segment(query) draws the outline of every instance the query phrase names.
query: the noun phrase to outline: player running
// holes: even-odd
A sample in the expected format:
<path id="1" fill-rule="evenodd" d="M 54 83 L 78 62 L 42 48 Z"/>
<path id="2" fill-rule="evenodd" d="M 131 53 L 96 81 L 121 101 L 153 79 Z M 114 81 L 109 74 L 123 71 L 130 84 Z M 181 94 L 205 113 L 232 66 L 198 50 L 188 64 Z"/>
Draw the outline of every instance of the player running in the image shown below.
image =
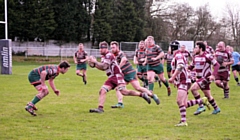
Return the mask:
<path id="1" fill-rule="evenodd" d="M 120 50 L 118 42 L 114 41 L 112 41 L 111 44 L 111 50 L 115 57 L 124 76 L 124 79 L 127 84 L 130 83 L 134 89 L 140 92 L 144 92 L 148 94 L 151 98 L 153 98 L 157 105 L 161 104 L 156 94 L 154 94 L 147 89 L 143 87 L 141 87 L 139 82 L 137 78 L 136 71 L 132 66 L 132 65 L 128 60 L 123 51 Z M 118 91 L 116 91 L 117 96 L 118 100 L 118 102 L 116 105 L 110 106 L 113 108 L 123 108 L 123 104 L 122 100 L 123 98 L 122 94 Z"/>
<path id="2" fill-rule="evenodd" d="M 105 71 L 108 78 L 105 82 L 101 88 L 99 92 L 99 103 L 98 108 L 94 109 L 89 109 L 90 113 L 102 113 L 104 112 L 103 107 L 104 109 L 104 105 L 106 98 L 106 93 L 111 90 L 115 89 L 123 95 L 126 96 L 136 96 L 141 97 L 146 100 L 150 105 L 151 101 L 147 94 L 148 93 L 142 92 L 141 93 L 131 90 L 127 90 L 126 88 L 126 84 L 124 80 L 124 77 L 118 64 L 117 63 L 115 58 L 113 54 L 109 52 L 107 42 L 104 41 L 99 44 L 99 49 L 102 56 L 101 58 L 101 62 L 98 62 L 93 56 L 89 57 L 89 65 L 98 69 L 102 71 Z"/>
<path id="3" fill-rule="evenodd" d="M 191 79 L 190 81 L 189 76 L 187 70 L 187 62 L 185 58 L 182 53 L 177 53 L 174 57 L 171 63 L 172 67 L 172 76 L 169 80 L 170 83 L 174 83 L 174 84 L 177 88 L 177 103 L 179 108 L 181 119 L 179 123 L 174 126 L 186 126 L 188 125 L 186 121 L 186 108 L 190 107 L 199 103 L 200 103 L 204 104 L 208 106 L 209 104 L 206 97 L 201 98 L 203 99 L 192 100 L 188 101 L 188 93 L 187 95 L 188 89 L 189 89 L 191 84 Z M 178 49 L 178 45 L 173 44 L 172 46 L 171 44 L 171 53 L 174 54 Z"/>
<path id="4" fill-rule="evenodd" d="M 147 39 L 147 44 L 148 46 L 146 48 L 146 59 L 144 63 L 144 65 L 147 64 L 147 77 L 149 84 L 149 90 L 152 91 L 153 91 L 154 87 L 154 78 L 156 73 L 158 75 L 160 79 L 166 87 L 168 92 L 167 93 L 168 96 L 172 95 L 171 94 L 171 89 L 168 83 L 168 82 L 164 76 L 164 72 L 163 65 L 164 64 L 160 63 L 160 59 L 164 57 L 164 53 L 161 48 L 157 45 L 155 44 L 154 37 L 152 36 L 148 36 Z"/>
<path id="5" fill-rule="evenodd" d="M 191 87 L 191 91 L 195 99 L 198 100 L 201 98 L 199 92 L 197 91 L 201 89 L 204 94 L 208 99 L 209 103 L 211 104 L 214 109 L 215 110 L 211 113 L 213 114 L 217 114 L 220 113 L 220 109 L 216 103 L 215 100 L 211 94 L 210 89 L 210 85 L 212 81 L 214 81 L 215 78 L 219 69 L 219 65 L 218 63 L 211 54 L 205 52 L 206 48 L 205 44 L 202 42 L 197 42 L 195 48 L 194 47 L 195 55 L 194 59 L 192 63 L 192 64 L 187 68 L 191 70 L 195 69 L 196 73 L 197 80 L 196 81 Z M 205 111 L 205 108 L 202 103 L 199 103 L 199 107 L 195 113 L 193 114 L 196 115 L 197 115 Z M 213 65 L 214 69 L 213 73 L 211 67 L 211 66 Z"/>
<path id="6" fill-rule="evenodd" d="M 228 82 L 230 79 L 230 67 L 234 62 L 234 61 L 231 54 L 227 49 L 226 51 L 225 43 L 221 41 L 218 44 L 218 50 L 216 50 L 215 55 L 216 59 L 220 65 L 220 67 L 217 74 L 215 78 L 215 82 L 217 86 L 223 89 L 224 97 L 223 99 L 228 99 L 229 97 L 229 86 Z"/>
<path id="7" fill-rule="evenodd" d="M 230 51 L 234 60 L 234 63 L 232 65 L 232 72 L 234 76 L 235 81 L 236 81 L 238 86 L 240 86 L 239 80 L 237 74 L 237 72 L 240 76 L 240 54 L 232 49 L 234 48 L 232 47 L 230 47 L 229 51 Z"/>
<path id="8" fill-rule="evenodd" d="M 146 50 L 145 43 L 144 41 L 140 41 L 138 45 L 138 47 L 135 52 L 135 54 L 133 60 L 134 64 L 138 65 L 137 66 L 137 75 L 138 79 L 140 79 L 142 81 L 145 88 L 148 87 L 147 72 L 147 67 L 142 64 L 144 63 L 146 56 L 145 52 Z"/>
<path id="9" fill-rule="evenodd" d="M 79 50 L 75 52 L 73 59 L 74 57 L 74 61 L 76 65 L 76 73 L 77 75 L 82 77 L 83 79 L 84 84 L 86 85 L 87 83 L 87 77 L 86 73 L 87 69 L 87 65 L 86 62 L 88 58 L 87 53 L 84 49 L 84 47 L 83 43 L 79 43 Z M 82 70 L 82 74 L 80 73 Z"/>

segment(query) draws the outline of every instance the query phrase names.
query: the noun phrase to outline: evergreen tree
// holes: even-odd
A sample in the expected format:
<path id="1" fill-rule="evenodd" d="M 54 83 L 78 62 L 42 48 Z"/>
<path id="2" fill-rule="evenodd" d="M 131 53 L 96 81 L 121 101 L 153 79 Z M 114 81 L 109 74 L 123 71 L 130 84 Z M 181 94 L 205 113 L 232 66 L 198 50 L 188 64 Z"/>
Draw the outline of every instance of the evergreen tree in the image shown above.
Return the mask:
<path id="1" fill-rule="evenodd" d="M 136 24 L 138 20 L 137 19 L 137 14 L 135 11 L 134 3 L 132 1 L 124 0 L 120 0 L 117 2 L 115 2 L 114 9 L 114 21 L 115 23 L 111 26 L 115 27 L 113 29 L 113 34 L 112 39 L 120 42 L 121 41 L 134 41 L 137 31 L 136 30 L 138 29 Z"/>
<path id="2" fill-rule="evenodd" d="M 54 6 L 55 20 L 57 23 L 57 27 L 55 31 L 54 32 L 54 38 L 61 41 L 65 41 L 67 42 L 71 41 L 78 36 L 77 35 L 75 28 L 76 26 L 76 21 L 74 17 L 75 17 L 76 9 L 74 5 L 73 7 L 73 3 L 77 0 L 70 0 L 72 1 L 64 0 L 54 0 L 52 1 L 56 4 Z"/>
<path id="3" fill-rule="evenodd" d="M 92 4 L 91 0 L 70 0 L 72 1 L 64 0 L 53 0 L 55 4 L 54 9 L 55 15 L 55 19 L 57 22 L 57 27 L 54 33 L 54 38 L 58 40 L 69 42 L 70 41 L 74 41 L 78 42 L 84 39 L 88 34 L 91 22 L 91 15 L 89 15 L 89 12 L 92 11 Z M 90 38 L 88 35 L 88 39 Z"/>
<path id="4" fill-rule="evenodd" d="M 8 35 L 10 39 L 14 40 L 14 37 L 19 37 L 19 38 L 22 42 L 25 38 L 27 41 L 28 35 L 29 19 L 31 18 L 29 13 L 31 13 L 32 12 L 28 12 L 28 5 L 27 1 L 23 1 L 19 0 L 20 1 L 9 0 L 8 3 Z"/>
<path id="5" fill-rule="evenodd" d="M 77 7 L 75 18 L 74 20 L 76 20 L 76 28 L 77 36 L 76 41 L 80 41 L 84 39 L 88 41 L 90 40 L 90 36 L 91 20 L 91 13 L 93 5 L 91 0 L 79 0 L 76 7 Z"/>
<path id="6" fill-rule="evenodd" d="M 133 41 L 137 41 L 137 42 L 141 40 L 143 40 L 146 35 L 146 32 L 145 34 L 144 30 L 146 23 L 145 9 L 143 8 L 145 8 L 145 4 L 146 0 L 133 0 L 135 9 L 137 16 L 136 20 L 134 24 L 135 26 L 136 24 L 136 34 Z"/>
<path id="7" fill-rule="evenodd" d="M 94 22 L 93 25 L 93 43 L 95 40 L 99 42 L 101 41 L 105 41 L 109 42 L 111 41 L 112 29 L 110 22 L 111 21 L 113 17 L 113 13 L 111 8 L 113 0 L 97 0 L 95 4 Z"/>
<path id="8" fill-rule="evenodd" d="M 53 2 L 52 4 L 52 0 L 33 0 L 29 3 L 31 4 L 29 8 L 29 9 L 32 14 L 29 13 L 30 17 L 31 17 L 29 20 L 30 24 L 29 25 L 29 32 L 30 38 L 34 38 L 36 37 L 44 40 L 49 39 L 50 36 L 55 29 L 56 27 L 56 23 L 54 19 L 54 13 L 52 8 Z"/>
<path id="9" fill-rule="evenodd" d="M 9 38 L 19 37 L 21 41 L 22 40 L 32 40 L 37 37 L 38 38 L 45 40 L 49 39 L 51 34 L 54 30 L 56 26 L 54 19 L 54 15 L 53 10 L 51 6 L 52 4 L 52 0 L 32 0 L 20 1 L 9 0 L 8 3 L 8 11 L 9 31 Z"/>

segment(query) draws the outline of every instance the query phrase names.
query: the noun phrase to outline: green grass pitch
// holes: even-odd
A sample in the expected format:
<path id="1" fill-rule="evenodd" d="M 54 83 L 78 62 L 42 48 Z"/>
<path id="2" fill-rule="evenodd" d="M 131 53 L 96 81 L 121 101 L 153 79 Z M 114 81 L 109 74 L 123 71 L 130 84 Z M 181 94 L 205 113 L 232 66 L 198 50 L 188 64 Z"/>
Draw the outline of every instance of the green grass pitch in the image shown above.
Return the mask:
<path id="1" fill-rule="evenodd" d="M 161 100 L 161 104 L 157 106 L 154 101 L 149 106 L 142 98 L 136 97 L 124 97 L 125 108 L 121 109 L 111 109 L 110 106 L 118 102 L 114 91 L 110 91 L 107 96 L 103 114 L 93 114 L 89 113 L 89 108 L 96 108 L 98 104 L 98 92 L 100 87 L 107 78 L 104 72 L 94 69 L 88 67 L 88 84 L 84 85 L 81 77 L 76 76 L 75 71 L 75 66 L 73 63 L 67 74 L 58 76 L 55 80 L 56 87 L 62 92 L 58 98 L 51 89 L 49 95 L 42 100 L 36 105 L 40 109 L 36 112 L 38 116 L 34 117 L 25 111 L 24 108 L 27 102 L 31 101 L 37 92 L 29 83 L 27 77 L 30 70 L 43 64 L 42 63 L 32 62 L 18 62 L 14 61 L 12 69 L 13 75 L 0 75 L 0 139 L 3 140 L 91 140 L 168 140 L 235 140 L 240 139 L 240 87 L 239 88 L 231 75 L 230 84 L 230 99 L 222 100 L 223 95 L 222 90 L 218 88 L 213 84 L 211 86 L 213 95 L 217 103 L 221 109 L 221 113 L 216 115 L 211 115 L 212 110 L 207 110 L 203 113 L 197 116 L 192 115 L 197 108 L 196 106 L 187 109 L 187 117 L 188 127 L 174 127 L 175 124 L 179 122 L 180 118 L 178 107 L 176 103 L 176 90 L 171 84 L 172 90 L 172 95 L 168 97 L 166 87 L 159 88 L 156 82 L 154 92 L 158 95 Z M 191 92 L 188 99 L 193 99 Z M 132 89 L 130 85 L 128 89 Z"/>

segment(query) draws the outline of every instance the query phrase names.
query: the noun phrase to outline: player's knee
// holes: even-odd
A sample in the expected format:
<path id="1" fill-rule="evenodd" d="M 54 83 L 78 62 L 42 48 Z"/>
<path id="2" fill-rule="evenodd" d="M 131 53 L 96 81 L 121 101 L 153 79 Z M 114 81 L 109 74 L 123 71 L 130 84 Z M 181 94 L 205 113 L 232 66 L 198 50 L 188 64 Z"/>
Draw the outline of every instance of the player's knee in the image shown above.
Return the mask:
<path id="1" fill-rule="evenodd" d="M 223 81 L 223 85 L 224 87 L 228 87 L 228 82 L 227 81 Z"/>
<path id="2" fill-rule="evenodd" d="M 197 92 L 197 88 L 198 89 L 196 84 L 193 84 L 193 85 L 190 90 L 191 90 L 191 91 L 193 94 L 196 90 Z"/>
<path id="3" fill-rule="evenodd" d="M 102 89 L 99 90 L 99 95 L 106 94 L 106 90 Z"/>
<path id="4" fill-rule="evenodd" d="M 147 77 L 147 80 L 150 82 L 154 83 L 154 77 Z"/>
<path id="5" fill-rule="evenodd" d="M 120 91 L 122 95 L 125 95 L 123 96 L 130 95 L 128 94 L 132 91 L 125 89 L 123 89 Z"/>
<path id="6" fill-rule="evenodd" d="M 49 91 L 47 90 L 45 91 L 40 91 L 37 96 L 40 100 L 49 94 Z"/>
<path id="7" fill-rule="evenodd" d="M 105 94 L 109 91 L 108 88 L 107 88 L 103 86 L 103 88 L 102 86 L 99 92 L 99 95 L 104 94 Z"/>
<path id="8" fill-rule="evenodd" d="M 120 86 L 119 85 L 116 89 L 116 90 L 121 92 L 126 89 L 126 86 L 124 85 Z"/>
<path id="9" fill-rule="evenodd" d="M 193 94 L 196 90 L 196 88 L 192 87 L 190 88 L 192 89 L 190 89 Z"/>
<path id="10" fill-rule="evenodd" d="M 180 106 L 186 106 L 183 101 L 183 100 L 180 99 L 176 99 L 178 100 L 176 101 L 179 107 Z"/>
<path id="11" fill-rule="evenodd" d="M 49 91 L 47 90 L 43 92 L 44 96 L 44 97 L 48 95 L 49 93 Z"/>
<path id="12" fill-rule="evenodd" d="M 140 91 L 144 90 L 143 89 L 141 86 L 137 86 L 136 88 L 135 86 L 135 90 Z"/>
<path id="13" fill-rule="evenodd" d="M 217 80 L 216 82 L 215 80 L 216 85 L 220 85 L 221 87 L 221 81 Z"/>

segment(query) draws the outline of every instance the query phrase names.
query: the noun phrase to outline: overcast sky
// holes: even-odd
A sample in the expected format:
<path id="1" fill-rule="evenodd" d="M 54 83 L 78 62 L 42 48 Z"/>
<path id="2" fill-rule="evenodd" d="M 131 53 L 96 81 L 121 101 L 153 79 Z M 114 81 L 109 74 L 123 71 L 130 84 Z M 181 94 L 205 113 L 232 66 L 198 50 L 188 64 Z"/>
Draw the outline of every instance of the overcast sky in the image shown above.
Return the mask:
<path id="1" fill-rule="evenodd" d="M 225 8 L 226 8 L 226 4 L 235 5 L 240 11 L 240 0 L 173 0 L 171 1 L 179 2 L 183 2 L 187 3 L 194 8 L 198 7 L 207 3 L 208 3 L 211 11 L 214 17 L 221 17 L 221 13 L 222 15 Z"/>

